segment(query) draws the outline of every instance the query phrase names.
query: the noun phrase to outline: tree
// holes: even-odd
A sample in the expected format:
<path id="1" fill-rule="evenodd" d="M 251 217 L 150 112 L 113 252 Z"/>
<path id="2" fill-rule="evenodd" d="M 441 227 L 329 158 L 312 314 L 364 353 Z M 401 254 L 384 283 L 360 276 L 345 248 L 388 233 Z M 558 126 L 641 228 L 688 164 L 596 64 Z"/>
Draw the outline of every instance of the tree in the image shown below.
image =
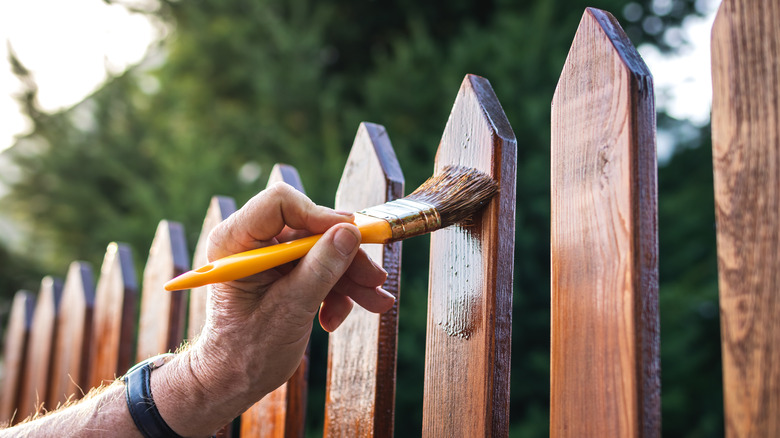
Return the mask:
<path id="1" fill-rule="evenodd" d="M 36 130 L 11 151 L 22 171 L 3 203 L 34 229 L 33 241 L 51 243 L 42 263 L 52 272 L 65 272 L 66 263 L 77 258 L 98 263 L 105 245 L 112 240 L 128 241 L 135 249 L 140 268 L 157 222 L 163 218 L 184 222 L 193 244 L 211 194 L 233 195 L 240 204 L 264 185 L 264 176 L 275 162 L 286 162 L 299 168 L 309 195 L 320 204 L 331 205 L 338 180 L 360 120 L 385 124 L 403 168 L 408 189 L 418 186 L 431 172 L 434 153 L 460 81 L 467 72 L 489 78 L 519 139 L 513 340 L 511 425 L 513 437 L 546 435 L 549 400 L 549 131 L 550 103 L 562 66 L 584 8 L 593 4 L 578 0 L 518 2 L 505 1 L 432 3 L 403 0 L 394 4 L 355 2 L 205 0 L 184 2 L 164 0 L 150 13 L 171 29 L 169 37 L 153 52 L 163 62 L 141 65 L 110 81 L 84 103 L 65 113 L 49 115 L 36 110 L 34 84 L 27 78 L 26 106 Z M 679 312 L 662 310 L 662 327 L 682 327 L 689 335 L 680 343 L 663 344 L 664 354 L 679 355 L 698 342 L 709 361 L 718 341 L 712 332 L 717 323 L 692 318 L 698 302 L 712 302 L 714 281 L 708 235 L 686 233 L 709 220 L 705 215 L 688 217 L 690 224 L 676 229 L 680 238 L 668 240 L 665 225 L 681 214 L 686 197 L 704 195 L 712 183 L 703 179 L 678 184 L 675 171 L 661 171 L 661 305 L 687 309 Z M 405 241 L 399 351 L 396 428 L 399 435 L 420 433 L 426 297 L 426 238 Z M 593 5 L 630 18 L 623 23 L 637 45 L 646 41 L 667 50 L 675 49 L 664 35 L 696 11 L 694 0 L 625 2 L 621 0 L 600 0 Z M 717 433 L 718 410 L 710 405 L 694 409 L 686 404 L 692 392 L 674 386 L 689 379 L 704 399 L 720 385 L 676 360 L 663 359 L 664 374 L 674 377 L 663 395 L 673 397 L 671 418 L 694 417 L 664 426 L 671 436 L 700 436 Z M 313 367 L 310 418 L 313 430 L 322 425 L 324 367 Z M 316 331 L 311 363 L 324 364 L 324 336 Z M 703 151 L 705 147 L 685 149 L 668 163 L 669 169 Z M 666 257 L 694 266 L 691 270 L 667 269 Z M 684 298 L 689 287 L 701 288 L 702 298 Z M 699 252 L 684 258 L 692 245 L 702 245 Z"/>

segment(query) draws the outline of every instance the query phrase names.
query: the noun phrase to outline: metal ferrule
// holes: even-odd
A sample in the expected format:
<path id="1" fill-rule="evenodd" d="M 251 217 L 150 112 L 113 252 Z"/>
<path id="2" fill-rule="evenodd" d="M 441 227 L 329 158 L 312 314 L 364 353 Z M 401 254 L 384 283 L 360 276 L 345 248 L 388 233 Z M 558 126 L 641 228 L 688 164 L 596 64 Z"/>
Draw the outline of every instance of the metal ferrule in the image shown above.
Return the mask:
<path id="1" fill-rule="evenodd" d="M 437 230 L 441 227 L 441 219 L 439 214 L 433 205 L 423 202 L 405 199 L 399 199 L 377 206 L 368 208 L 358 212 L 360 214 L 385 220 L 390 224 L 392 232 L 392 240 L 395 241 L 415 236 L 425 234 Z"/>

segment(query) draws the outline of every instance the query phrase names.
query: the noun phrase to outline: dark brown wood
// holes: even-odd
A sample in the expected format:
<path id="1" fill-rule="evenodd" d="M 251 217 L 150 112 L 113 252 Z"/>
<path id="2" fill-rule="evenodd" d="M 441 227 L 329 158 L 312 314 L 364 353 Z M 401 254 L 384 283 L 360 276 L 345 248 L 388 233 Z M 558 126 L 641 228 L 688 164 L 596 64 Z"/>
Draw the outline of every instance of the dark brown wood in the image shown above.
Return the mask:
<path id="1" fill-rule="evenodd" d="M 18 415 L 19 420 L 40 412 L 42 408 L 51 409 L 51 406 L 43 406 L 48 397 L 48 389 L 51 376 L 51 364 L 62 291 L 62 280 L 47 276 L 42 281 L 30 329 L 26 359 L 27 369 L 20 396 Z"/>
<path id="2" fill-rule="evenodd" d="M 21 420 L 17 412 L 23 383 L 27 378 L 25 374 L 28 370 L 28 365 L 26 361 L 29 337 L 35 305 L 35 296 L 28 291 L 20 291 L 15 294 L 10 313 L 3 352 L 3 379 L 2 392 L 0 392 L 0 422 L 6 422 L 15 423 Z"/>
<path id="3" fill-rule="evenodd" d="M 60 311 L 56 329 L 56 338 L 53 355 L 50 387 L 47 405 L 52 409 L 73 398 L 80 398 L 89 388 L 87 381 L 88 366 L 95 292 L 92 270 L 89 264 L 82 262 L 73 262 L 70 266 L 63 289 Z"/>
<path id="4" fill-rule="evenodd" d="M 716 17 L 712 33 L 712 63 L 713 85 L 712 131 L 719 276 L 726 437 L 780 437 L 780 249 L 780 117 L 780 4 L 775 1 L 724 0 Z"/>
<path id="5" fill-rule="evenodd" d="M 488 80 L 474 75 L 467 75 L 460 88 L 440 143 L 435 162 L 435 173 L 441 172 L 443 166 L 457 164 L 477 169 L 493 177 L 499 183 L 499 193 L 474 220 L 471 225 L 458 225 L 432 233 L 431 248 L 423 414 L 423 435 L 430 437 L 457 436 L 507 436 L 509 420 L 509 387 L 511 331 L 512 279 L 514 242 L 516 158 L 516 138 Z"/>
<path id="6" fill-rule="evenodd" d="M 657 202 L 654 93 L 651 74 L 613 16 L 606 12 L 589 8 L 584 13 L 567 58 L 552 102 L 551 237 L 552 288 L 551 344 L 551 436 L 651 437 L 660 435 L 660 387 L 659 364 Z"/>
<path id="7" fill-rule="evenodd" d="M 164 290 L 164 284 L 169 280 L 189 270 L 189 259 L 183 227 L 178 223 L 164 220 L 159 223 L 145 268 L 143 280 L 136 357 L 137 362 L 152 356 L 177 349 L 183 340 L 186 311 L 186 291 L 169 292 Z"/>
<path id="8" fill-rule="evenodd" d="M 284 384 L 269 394 L 241 415 L 241 437 L 288 438 L 303 438 L 305 429 L 305 418 L 308 384 L 309 351 L 308 346 L 301 363 L 291 378 Z M 294 167 L 283 164 L 276 164 L 271 171 L 267 185 L 269 186 L 277 182 L 285 182 L 303 193 L 304 189 L 299 174 Z"/>
<path id="9" fill-rule="evenodd" d="M 207 254 L 208 237 L 211 230 L 236 210 L 236 205 L 233 198 L 222 196 L 214 196 L 211 200 L 194 253 L 192 266 L 196 268 L 204 265 L 208 263 Z M 206 310 L 208 299 L 208 286 L 195 288 L 190 290 L 189 301 L 188 332 L 187 337 L 191 340 L 196 338 L 201 331 L 205 323 L 206 317 Z"/>
<path id="10" fill-rule="evenodd" d="M 373 314 L 356 305 L 341 326 L 330 335 L 329 342 L 324 437 L 362 436 L 393 437 L 397 340 L 398 304 L 400 278 L 401 244 L 397 242 L 385 245 L 363 245 L 363 249 L 388 272 L 388 278 L 383 287 L 397 298 L 391 310 L 383 314 Z M 404 178 L 384 126 L 363 122 L 358 130 L 338 188 L 335 204 L 337 210 L 356 211 L 403 197 Z"/>
<path id="11" fill-rule="evenodd" d="M 133 359 L 132 355 L 136 326 L 136 311 L 138 304 L 138 289 L 133 261 L 132 252 L 129 246 L 119 243 L 110 243 L 107 248 L 96 289 L 90 357 L 89 386 L 94 388 L 107 383 L 124 374 L 130 366 Z"/>

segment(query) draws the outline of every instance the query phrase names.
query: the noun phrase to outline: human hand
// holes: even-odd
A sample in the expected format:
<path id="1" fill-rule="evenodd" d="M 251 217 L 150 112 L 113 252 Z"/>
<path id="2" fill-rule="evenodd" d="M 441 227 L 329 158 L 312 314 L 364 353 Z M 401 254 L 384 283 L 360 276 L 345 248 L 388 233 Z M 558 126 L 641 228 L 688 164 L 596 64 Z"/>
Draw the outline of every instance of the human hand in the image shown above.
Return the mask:
<path id="1" fill-rule="evenodd" d="M 208 256 L 210 261 L 233 254 L 314 234 L 325 233 L 306 256 L 296 264 L 289 264 L 236 281 L 212 285 L 205 327 L 195 343 L 178 362 L 188 362 L 187 367 L 171 364 L 171 374 L 175 368 L 189 368 L 194 379 L 184 378 L 202 386 L 204 396 L 218 413 L 214 417 L 237 415 L 263 396 L 288 380 L 300 363 L 311 332 L 313 319 L 319 309 L 320 324 L 328 331 L 335 330 L 346 318 L 355 302 L 371 312 L 384 312 L 393 307 L 394 297 L 380 287 L 386 279 L 387 273 L 359 249 L 360 232 L 351 222 L 354 214 L 338 212 L 316 205 L 304 195 L 286 184 L 276 184 L 260 193 L 213 230 L 209 237 Z M 164 413 L 165 407 L 160 406 L 161 413 L 175 423 L 182 415 L 175 412 Z M 181 421 L 182 427 L 187 427 L 189 422 Z"/>

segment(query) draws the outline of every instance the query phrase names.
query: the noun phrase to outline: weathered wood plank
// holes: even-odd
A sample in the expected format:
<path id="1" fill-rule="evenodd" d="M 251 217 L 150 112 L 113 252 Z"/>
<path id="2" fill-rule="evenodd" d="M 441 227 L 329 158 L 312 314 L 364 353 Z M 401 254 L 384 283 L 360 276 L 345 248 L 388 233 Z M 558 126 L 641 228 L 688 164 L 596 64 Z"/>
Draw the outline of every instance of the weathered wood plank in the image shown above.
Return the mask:
<path id="1" fill-rule="evenodd" d="M 186 291 L 169 292 L 164 290 L 165 282 L 189 270 L 189 260 L 183 226 L 178 223 L 164 220 L 159 223 L 145 268 L 143 278 L 136 361 L 140 361 L 158 354 L 176 350 L 183 340 L 186 311 Z"/>
<path id="2" fill-rule="evenodd" d="M 614 18 L 607 12 L 589 8 L 584 13 L 565 64 L 552 102 L 551 237 L 552 288 L 551 355 L 551 436 L 651 437 L 660 435 L 660 387 L 659 364 L 657 202 L 654 93 L 650 72 Z"/>
<path id="3" fill-rule="evenodd" d="M 423 419 L 423 435 L 432 437 L 453 436 L 507 436 L 509 420 L 509 387 L 511 331 L 512 279 L 514 242 L 516 157 L 516 138 L 488 80 L 469 74 L 463 81 L 442 137 L 435 161 L 436 174 L 446 165 L 457 164 L 478 169 L 491 176 L 498 182 L 501 191 L 468 226 L 457 225 L 431 234 L 431 246 Z"/>
<path id="4" fill-rule="evenodd" d="M 29 338 L 26 360 L 28 371 L 25 376 L 20 397 L 18 416 L 20 420 L 24 419 L 33 414 L 39 413 L 42 407 L 50 410 L 51 406 L 43 406 L 48 397 L 48 390 L 51 377 L 51 365 L 62 291 L 62 284 L 61 280 L 48 276 L 42 280 L 32 321 Z"/>
<path id="5" fill-rule="evenodd" d="M 51 378 L 47 406 L 52 409 L 65 402 L 72 397 L 78 398 L 89 389 L 87 382 L 88 367 L 95 293 L 91 266 L 84 262 L 74 262 L 70 265 L 63 289 L 59 317 L 57 322 L 56 337 L 53 354 Z"/>
<path id="6" fill-rule="evenodd" d="M 393 308 L 384 314 L 373 314 L 356 305 L 341 326 L 329 336 L 328 364 L 324 437 L 356 436 L 393 437 L 399 295 L 401 242 L 384 245 L 363 245 L 363 249 L 389 273 L 383 288 L 397 297 Z M 347 211 L 356 211 L 403 197 L 404 178 L 384 126 L 363 122 L 358 130 L 337 191 L 335 209 Z"/>
<path id="7" fill-rule="evenodd" d="M 304 437 L 305 416 L 308 384 L 307 386 L 309 359 L 309 352 L 307 348 L 301 363 L 291 378 L 284 384 L 255 404 L 241 416 L 241 437 L 291 438 L 296 437 L 300 438 Z M 267 185 L 269 186 L 277 182 L 285 182 L 303 193 L 304 189 L 300 177 L 296 169 L 290 165 L 276 164 L 271 171 Z"/>
<path id="8" fill-rule="evenodd" d="M 726 437 L 780 437 L 780 279 L 780 132 L 780 4 L 775 1 L 724 0 L 716 17 L 712 33 L 712 63 L 713 85 L 712 133 L 719 276 Z"/>
<path id="9" fill-rule="evenodd" d="M 129 246 L 119 243 L 110 243 L 104 257 L 96 290 L 90 358 L 89 387 L 96 387 L 109 382 L 122 375 L 131 366 L 136 324 L 136 311 L 138 304 L 138 288 L 133 261 L 132 252 Z"/>
<path id="10" fill-rule="evenodd" d="M 199 267 L 208 263 L 207 254 L 208 237 L 211 230 L 236 210 L 236 205 L 233 198 L 222 196 L 214 196 L 211 200 L 193 256 L 193 267 Z M 189 311 L 187 333 L 188 339 L 192 340 L 200 333 L 205 323 L 206 317 L 206 310 L 208 299 L 208 286 L 195 288 L 190 290 L 189 299 Z"/>
<path id="11" fill-rule="evenodd" d="M 15 294 L 10 313 L 3 352 L 3 385 L 0 394 L 0 422 L 16 423 L 22 419 L 17 413 L 23 384 L 27 379 L 28 365 L 26 361 L 29 337 L 35 305 L 35 298 L 32 293 L 25 291 L 20 291 Z"/>

